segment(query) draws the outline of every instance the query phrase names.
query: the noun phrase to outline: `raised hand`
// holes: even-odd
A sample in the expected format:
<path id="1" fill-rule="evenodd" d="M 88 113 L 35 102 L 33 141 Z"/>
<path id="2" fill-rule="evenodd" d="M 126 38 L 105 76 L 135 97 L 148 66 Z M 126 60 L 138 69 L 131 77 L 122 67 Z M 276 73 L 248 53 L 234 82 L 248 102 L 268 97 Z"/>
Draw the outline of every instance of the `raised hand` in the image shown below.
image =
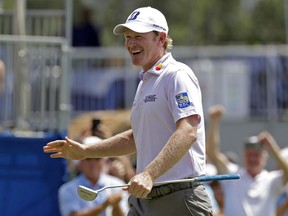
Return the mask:
<path id="1" fill-rule="evenodd" d="M 263 147 L 269 152 L 279 152 L 280 149 L 277 143 L 274 138 L 269 132 L 265 131 L 264 131 L 260 133 L 258 137 L 259 138 L 259 142 L 262 143 Z"/>
<path id="2" fill-rule="evenodd" d="M 213 119 L 217 119 L 221 118 L 225 111 L 225 108 L 221 105 L 215 105 L 211 107 L 210 107 L 208 111 L 209 116 Z"/>

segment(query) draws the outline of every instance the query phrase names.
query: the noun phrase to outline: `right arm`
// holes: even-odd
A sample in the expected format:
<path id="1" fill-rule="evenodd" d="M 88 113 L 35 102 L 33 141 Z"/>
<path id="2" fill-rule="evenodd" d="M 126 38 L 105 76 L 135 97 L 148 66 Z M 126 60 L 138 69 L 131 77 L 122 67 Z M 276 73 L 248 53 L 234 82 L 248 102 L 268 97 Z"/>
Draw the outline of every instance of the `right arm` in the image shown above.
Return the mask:
<path id="1" fill-rule="evenodd" d="M 88 146 L 77 142 L 66 137 L 65 140 L 58 140 L 47 143 L 47 145 L 43 147 L 44 153 L 54 153 L 49 156 L 52 158 L 64 158 L 74 160 L 82 160 L 86 158 L 96 158 L 116 156 L 131 154 L 136 152 L 136 148 L 132 130 L 131 129 L 126 131 L 109 138 Z"/>
<path id="2" fill-rule="evenodd" d="M 229 162 L 227 157 L 221 152 L 220 151 L 220 146 L 219 148 L 220 142 L 219 127 L 219 123 L 222 116 L 224 112 L 224 108 L 220 105 L 215 105 L 209 109 L 209 115 L 210 119 L 209 124 L 209 128 L 207 134 L 207 143 L 206 148 L 207 154 L 209 158 L 215 166 L 216 166 L 219 173 L 227 173 L 228 171 L 228 166 Z"/>

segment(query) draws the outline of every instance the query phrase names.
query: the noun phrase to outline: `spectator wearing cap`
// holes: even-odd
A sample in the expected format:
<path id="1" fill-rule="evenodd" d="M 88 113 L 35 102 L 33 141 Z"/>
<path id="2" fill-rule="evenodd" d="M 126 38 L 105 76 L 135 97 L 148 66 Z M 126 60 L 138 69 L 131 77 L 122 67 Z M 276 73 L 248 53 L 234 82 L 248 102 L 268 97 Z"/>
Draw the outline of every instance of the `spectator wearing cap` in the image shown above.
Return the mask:
<path id="1" fill-rule="evenodd" d="M 243 153 L 243 158 L 244 166 L 243 168 L 236 164 L 231 165 L 231 163 L 225 155 L 220 150 L 219 123 L 224 111 L 224 107 L 218 105 L 210 108 L 209 113 L 210 119 L 207 140 L 207 153 L 212 162 L 216 165 L 219 173 L 230 173 L 235 172 L 240 174 L 241 178 L 236 181 L 232 181 L 220 182 L 224 190 L 224 215 L 243 216 L 272 216 L 276 215 L 276 200 L 287 183 L 288 175 L 288 164 L 279 152 L 280 149 L 277 143 L 270 133 L 266 131 L 261 132 L 258 136 L 249 137 L 244 144 Z M 269 154 L 274 158 L 279 165 L 280 170 L 269 171 L 265 170 Z"/>
<path id="2" fill-rule="evenodd" d="M 128 183 L 131 178 L 135 175 L 135 168 L 129 155 L 122 155 L 124 156 L 110 157 L 106 158 L 106 164 L 105 171 L 110 175 L 115 176 L 121 179 L 127 183 Z M 82 140 L 88 141 L 90 143 L 95 139 L 101 138 L 102 139 L 106 139 L 112 136 L 112 132 L 107 126 L 103 124 L 102 120 L 98 118 L 93 118 L 91 122 L 91 125 L 81 133 L 77 140 L 81 141 Z M 77 170 L 77 166 L 75 166 L 75 162 L 72 160 L 69 166 L 70 173 L 72 177 L 78 172 Z"/>
<path id="3" fill-rule="evenodd" d="M 97 190 L 106 186 L 111 185 L 115 185 L 126 184 L 122 180 L 113 176 L 106 174 L 103 170 L 105 163 L 105 159 L 101 158 L 88 158 L 83 160 L 79 161 L 79 168 L 80 174 L 68 182 L 63 184 L 60 188 L 58 194 L 60 211 L 62 216 L 66 216 L 83 215 L 87 216 L 89 215 L 112 216 L 122 216 L 126 215 L 129 209 L 128 202 L 128 193 L 120 189 L 106 190 L 99 194 L 95 200 L 88 202 L 80 198 L 77 194 L 77 189 L 80 184 L 84 186 L 92 189 Z M 82 142 L 84 145 L 88 145 L 91 143 L 95 143 L 103 140 L 95 136 L 91 137 L 84 138 Z"/>

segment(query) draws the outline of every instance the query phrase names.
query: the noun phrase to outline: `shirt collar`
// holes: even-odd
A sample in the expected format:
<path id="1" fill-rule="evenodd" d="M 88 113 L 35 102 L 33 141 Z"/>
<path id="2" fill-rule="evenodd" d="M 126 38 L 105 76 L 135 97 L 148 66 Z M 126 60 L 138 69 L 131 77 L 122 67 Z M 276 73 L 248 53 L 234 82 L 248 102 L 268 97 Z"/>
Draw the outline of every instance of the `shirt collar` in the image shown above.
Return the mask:
<path id="1" fill-rule="evenodd" d="M 146 72 L 143 71 L 143 68 L 140 72 L 140 79 L 143 80 L 144 75 L 150 73 L 148 74 L 160 75 L 164 70 L 170 61 L 167 60 L 173 57 L 172 56 L 170 52 L 167 53 L 159 60 L 153 65 L 153 67 Z"/>

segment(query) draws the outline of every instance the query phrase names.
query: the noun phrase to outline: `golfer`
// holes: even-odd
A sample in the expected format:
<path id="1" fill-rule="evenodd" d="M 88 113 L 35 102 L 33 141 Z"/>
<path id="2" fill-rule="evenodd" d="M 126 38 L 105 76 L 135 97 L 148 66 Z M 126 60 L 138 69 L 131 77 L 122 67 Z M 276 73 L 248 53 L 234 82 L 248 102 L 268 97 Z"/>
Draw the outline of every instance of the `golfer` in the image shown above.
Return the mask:
<path id="1" fill-rule="evenodd" d="M 168 27 L 165 17 L 159 10 L 149 7 L 143 7 L 135 10 L 131 13 L 124 24 L 117 25 L 113 31 L 115 35 L 125 35 L 125 46 L 130 55 L 133 64 L 141 67 L 140 76 L 141 80 L 136 93 L 131 112 L 131 129 L 90 146 L 85 146 L 68 138 L 51 142 L 44 146 L 44 152 L 51 153 L 51 158 L 64 158 L 77 160 L 82 159 L 115 156 L 137 153 L 137 173 L 129 182 L 129 187 L 125 188 L 130 193 L 129 202 L 131 206 L 128 216 L 167 216 L 184 215 L 205 216 L 212 215 L 212 208 L 204 186 L 200 183 L 180 183 L 154 187 L 152 182 L 190 178 L 205 175 L 205 135 L 201 93 L 198 81 L 193 72 L 188 66 L 175 60 L 167 50 L 172 47 L 172 39 L 168 37 Z"/>

